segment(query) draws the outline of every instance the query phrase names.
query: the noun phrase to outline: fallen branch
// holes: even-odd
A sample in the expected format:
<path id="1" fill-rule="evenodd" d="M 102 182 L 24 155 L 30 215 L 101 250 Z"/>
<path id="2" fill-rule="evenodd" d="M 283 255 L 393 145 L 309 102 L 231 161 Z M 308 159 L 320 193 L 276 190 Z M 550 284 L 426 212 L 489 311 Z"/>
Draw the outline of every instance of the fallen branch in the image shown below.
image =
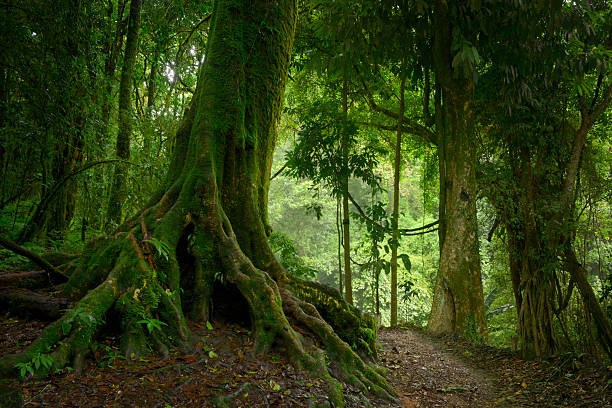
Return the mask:
<path id="1" fill-rule="evenodd" d="M 26 271 L 0 276 L 0 287 L 5 286 L 23 288 L 31 289 L 48 287 L 48 286 L 67 281 L 62 277 L 53 276 L 44 270 L 38 270 L 36 271 Z"/>
<path id="2" fill-rule="evenodd" d="M 12 314 L 28 318 L 28 317 L 40 320 L 56 320 L 62 315 L 64 310 L 68 308 L 70 304 L 67 299 L 50 297 L 25 289 L 0 287 L 0 305 L 3 309 L 11 312 Z"/>
<path id="3" fill-rule="evenodd" d="M 57 269 L 47 261 L 42 258 L 37 254 L 25 248 L 20 246 L 14 242 L 4 237 L 0 236 L 0 245 L 19 255 L 26 257 L 49 273 L 68 279 L 70 277 L 65 274 Z"/>

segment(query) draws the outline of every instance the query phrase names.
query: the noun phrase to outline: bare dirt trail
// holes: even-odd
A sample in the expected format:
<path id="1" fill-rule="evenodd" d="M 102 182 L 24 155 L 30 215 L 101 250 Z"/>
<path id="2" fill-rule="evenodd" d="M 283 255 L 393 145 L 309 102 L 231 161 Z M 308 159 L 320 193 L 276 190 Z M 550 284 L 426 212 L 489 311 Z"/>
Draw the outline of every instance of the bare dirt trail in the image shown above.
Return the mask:
<path id="1" fill-rule="evenodd" d="M 379 334 L 379 342 L 382 348 L 381 358 L 383 363 L 390 371 L 389 379 L 393 384 L 400 396 L 403 407 L 488 407 L 495 406 L 491 403 L 497 393 L 494 380 L 484 371 L 470 367 L 450 352 L 441 348 L 442 344 L 436 344 L 422 334 L 415 330 L 393 329 L 382 329 Z"/>
<path id="2" fill-rule="evenodd" d="M 607 368 L 587 360 L 585 356 L 568 353 L 546 361 L 539 362 L 522 360 L 513 352 L 484 345 L 473 344 L 461 339 L 447 339 L 430 336 L 418 329 L 384 328 L 379 331 L 382 364 L 390 370 L 389 379 L 399 394 L 402 407 L 502 407 L 612 407 L 612 367 Z"/>

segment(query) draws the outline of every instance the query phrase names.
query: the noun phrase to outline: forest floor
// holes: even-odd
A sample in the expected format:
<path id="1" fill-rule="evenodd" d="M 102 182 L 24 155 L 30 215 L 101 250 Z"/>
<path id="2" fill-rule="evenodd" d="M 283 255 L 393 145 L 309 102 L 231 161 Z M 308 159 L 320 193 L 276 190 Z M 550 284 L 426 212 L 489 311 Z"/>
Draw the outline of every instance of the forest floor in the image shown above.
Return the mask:
<path id="1" fill-rule="evenodd" d="M 191 324 L 192 330 L 203 339 L 190 354 L 173 351 L 167 360 L 154 357 L 126 359 L 120 355 L 118 338 L 111 335 L 92 345 L 89 363 L 80 375 L 67 370 L 42 380 L 27 375 L 25 380 L 0 380 L 0 407 L 5 407 L 6 397 L 2 393 L 18 391 L 22 393 L 24 407 L 212 407 L 216 406 L 241 407 L 304 407 L 329 406 L 323 382 L 293 368 L 279 350 L 260 357 L 251 355 L 252 337 L 248 329 L 217 317 L 209 325 Z M 588 361 L 585 356 L 566 354 L 544 362 L 524 361 L 509 351 L 471 343 L 459 338 L 437 338 L 428 335 L 417 327 L 382 329 L 378 334 L 381 362 L 389 371 L 388 378 L 399 394 L 401 401 L 395 402 L 367 399 L 359 390 L 344 384 L 347 407 L 612 407 L 612 367 L 606 368 Z M 45 326 L 45 322 L 12 316 L 5 311 L 0 311 L 0 355 L 18 351 L 35 339 Z"/>
<path id="2" fill-rule="evenodd" d="M 517 353 L 480 344 L 475 344 L 458 337 L 441 338 L 428 335 L 419 328 L 383 328 L 379 333 L 378 339 L 382 350 L 382 362 L 391 372 L 388 377 L 400 396 L 403 407 L 612 407 L 612 367 L 606 368 L 575 353 L 569 353 L 541 362 L 520 359 Z"/>

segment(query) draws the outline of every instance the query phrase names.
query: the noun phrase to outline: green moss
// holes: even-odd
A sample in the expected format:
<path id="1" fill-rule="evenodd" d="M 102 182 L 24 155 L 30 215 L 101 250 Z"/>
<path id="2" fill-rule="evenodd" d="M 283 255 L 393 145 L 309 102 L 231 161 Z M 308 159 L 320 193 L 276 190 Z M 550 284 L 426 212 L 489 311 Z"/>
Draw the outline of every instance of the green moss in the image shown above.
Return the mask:
<path id="1" fill-rule="evenodd" d="M 332 326 L 336 334 L 349 345 L 356 353 L 374 360 L 378 359 L 375 343 L 376 339 L 376 321 L 374 317 L 360 312 L 357 308 L 345 302 L 335 289 L 311 282 L 302 281 L 296 278 L 291 278 L 292 291 L 301 299 L 314 305 L 326 322 Z"/>

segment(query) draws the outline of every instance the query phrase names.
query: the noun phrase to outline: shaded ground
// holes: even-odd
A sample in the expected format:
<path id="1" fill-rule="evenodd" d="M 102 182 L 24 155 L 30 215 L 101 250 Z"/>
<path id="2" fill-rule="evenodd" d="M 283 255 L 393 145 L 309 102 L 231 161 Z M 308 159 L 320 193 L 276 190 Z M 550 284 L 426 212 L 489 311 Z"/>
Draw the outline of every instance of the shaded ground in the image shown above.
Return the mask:
<path id="1" fill-rule="evenodd" d="M 324 384 L 305 373 L 294 370 L 279 351 L 255 358 L 249 354 L 252 344 L 251 331 L 218 315 L 210 326 L 195 324 L 191 327 L 203 340 L 191 355 L 173 351 L 167 361 L 152 357 L 130 360 L 121 357 L 118 347 L 118 339 L 111 336 L 92 345 L 89 363 L 80 375 L 69 371 L 56 374 L 47 379 L 36 379 L 28 375 L 24 381 L 0 380 L 0 393 L 3 384 L 22 392 L 25 407 L 208 407 L 217 406 L 240 407 L 301 407 L 328 406 Z M 584 358 L 571 353 L 543 363 L 520 360 L 511 352 L 482 345 L 474 345 L 463 340 L 434 338 L 416 328 L 402 329 L 381 329 L 379 336 L 381 363 L 390 370 L 388 377 L 400 396 L 401 402 L 370 400 L 351 386 L 345 385 L 347 405 L 351 407 L 598 407 L 612 406 L 612 370 L 590 363 Z M 0 310 L 0 355 L 19 351 L 38 336 L 46 323 L 16 318 L 5 310 Z M 45 293 L 53 295 L 55 291 L 47 289 Z M 0 395 L 0 408 L 5 402 Z"/>
<path id="2" fill-rule="evenodd" d="M 570 353 L 542 362 L 520 360 L 516 353 L 483 345 L 476 345 L 459 338 L 438 338 L 427 335 L 417 328 L 405 329 L 384 329 L 379 332 L 383 363 L 391 370 L 389 378 L 400 395 L 404 407 L 612 407 L 612 367 L 606 368 L 590 361 L 586 357 Z"/>
<path id="3" fill-rule="evenodd" d="M 379 332 L 379 340 L 382 350 L 382 363 L 391 370 L 389 378 L 400 395 L 403 407 L 490 407 L 496 391 L 492 379 L 484 372 L 470 367 L 451 353 L 441 349 L 438 344 L 427 338 L 417 330 L 395 329 L 384 329 Z"/>
<path id="4" fill-rule="evenodd" d="M 255 359 L 248 354 L 252 344 L 250 332 L 236 325 L 213 322 L 213 331 L 202 325 L 191 326 L 195 332 L 202 337 L 203 341 L 195 353 L 187 355 L 175 351 L 167 361 L 149 357 L 135 360 L 127 360 L 121 357 L 118 347 L 118 339 L 109 338 L 104 342 L 93 347 L 92 359 L 81 375 L 67 371 L 42 380 L 29 377 L 24 382 L 9 381 L 10 385 L 23 391 L 24 406 L 74 407 L 210 407 L 218 405 L 220 396 L 229 396 L 228 407 L 293 407 L 326 406 L 325 388 L 321 381 L 310 377 L 306 373 L 296 372 L 283 356 L 272 353 Z M 40 322 L 28 322 L 20 319 L 4 318 L 0 323 L 0 355 L 17 350 L 35 339 L 45 325 Z M 347 402 L 354 407 L 364 406 L 365 397 L 353 388 L 348 387 Z"/>

